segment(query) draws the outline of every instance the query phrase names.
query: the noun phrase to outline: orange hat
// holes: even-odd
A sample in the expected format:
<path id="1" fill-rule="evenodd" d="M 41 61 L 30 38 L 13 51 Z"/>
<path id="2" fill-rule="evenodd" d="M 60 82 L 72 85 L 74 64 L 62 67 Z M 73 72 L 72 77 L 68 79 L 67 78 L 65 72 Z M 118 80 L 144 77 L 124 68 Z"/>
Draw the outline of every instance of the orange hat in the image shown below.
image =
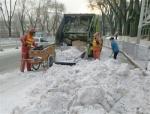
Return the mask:
<path id="1" fill-rule="evenodd" d="M 30 32 L 35 32 L 35 30 L 32 26 L 29 31 Z"/>
<path id="2" fill-rule="evenodd" d="M 97 32 L 93 35 L 96 36 L 100 36 L 100 34 L 101 33 Z"/>

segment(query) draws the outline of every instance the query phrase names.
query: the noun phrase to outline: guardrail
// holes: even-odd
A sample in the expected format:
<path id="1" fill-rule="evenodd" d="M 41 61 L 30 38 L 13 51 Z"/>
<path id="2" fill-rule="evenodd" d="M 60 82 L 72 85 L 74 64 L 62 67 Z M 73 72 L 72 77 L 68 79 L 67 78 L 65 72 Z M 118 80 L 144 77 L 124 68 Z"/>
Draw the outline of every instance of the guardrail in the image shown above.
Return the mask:
<path id="1" fill-rule="evenodd" d="M 150 57 L 149 54 L 150 56 L 150 47 L 148 46 L 149 47 L 139 45 L 137 44 L 125 42 L 123 42 L 122 49 L 122 51 L 126 53 L 128 55 L 134 60 L 142 66 L 145 70 L 149 69 L 148 66 L 149 61 Z"/>
<path id="2" fill-rule="evenodd" d="M 12 39 L 8 38 L 0 38 L 0 51 L 4 51 L 3 50 L 11 47 L 12 48 L 18 49 L 21 45 L 19 38 L 10 38 Z"/>
<path id="3" fill-rule="evenodd" d="M 120 50 L 124 53 L 128 55 L 129 57 L 135 61 L 142 67 L 146 70 L 150 70 L 150 46 L 145 46 L 129 42 L 127 42 L 123 40 L 117 40 L 118 45 Z M 111 48 L 111 45 L 109 39 L 103 38 L 103 45 L 107 46 Z"/>
<path id="4" fill-rule="evenodd" d="M 11 48 L 9 47 L 14 48 L 18 49 L 21 45 L 21 43 L 19 38 L 0 38 L 0 51 L 2 51 L 7 48 Z M 55 37 L 47 37 L 47 40 L 50 42 L 55 42 Z"/>

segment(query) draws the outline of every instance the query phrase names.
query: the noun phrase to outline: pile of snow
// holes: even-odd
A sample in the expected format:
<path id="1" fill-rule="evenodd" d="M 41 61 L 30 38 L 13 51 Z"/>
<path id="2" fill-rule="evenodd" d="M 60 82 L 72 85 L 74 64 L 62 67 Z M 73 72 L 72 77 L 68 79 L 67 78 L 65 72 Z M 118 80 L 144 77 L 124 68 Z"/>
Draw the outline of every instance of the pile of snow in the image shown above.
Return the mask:
<path id="1" fill-rule="evenodd" d="M 93 60 L 95 61 L 81 60 L 76 66 L 66 66 L 54 64 L 51 68 L 47 70 L 40 82 L 35 86 L 29 89 L 26 93 L 27 97 L 33 97 L 29 103 L 26 107 L 19 107 L 19 105 L 12 110 L 12 114 L 150 114 L 150 76 L 144 77 L 139 69 L 130 69 L 130 67 L 127 63 L 123 63 L 119 64 L 117 60 L 109 59 L 105 61 Z M 63 56 L 59 56 L 62 60 L 64 60 Z M 65 51 L 61 53 L 67 53 L 67 50 Z M 71 49 L 68 53 L 73 52 Z M 123 95 L 124 95 L 120 100 L 119 98 Z M 69 57 L 66 59 L 70 59 Z"/>
<path id="2" fill-rule="evenodd" d="M 56 49 L 56 59 L 55 57 L 56 61 L 61 61 L 61 62 L 65 61 L 69 61 L 73 62 L 76 57 L 80 56 L 82 52 L 77 49 L 77 48 L 73 46 L 68 49 L 67 46 L 65 50 L 65 47 L 66 46 L 62 47 L 59 47 L 62 49 Z"/>

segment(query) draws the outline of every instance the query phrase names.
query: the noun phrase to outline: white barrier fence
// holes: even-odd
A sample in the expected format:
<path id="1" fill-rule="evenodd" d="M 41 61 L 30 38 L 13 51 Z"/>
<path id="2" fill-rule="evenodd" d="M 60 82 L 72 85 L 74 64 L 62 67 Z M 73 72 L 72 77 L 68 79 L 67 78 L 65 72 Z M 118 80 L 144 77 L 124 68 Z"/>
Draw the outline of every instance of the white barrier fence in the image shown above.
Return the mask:
<path id="1" fill-rule="evenodd" d="M 18 38 L 0 38 L 0 51 L 3 51 L 4 48 L 10 47 L 18 49 L 18 48 L 20 45 L 20 39 Z"/>
<path id="2" fill-rule="evenodd" d="M 133 43 L 126 42 L 121 40 L 117 40 L 118 45 L 121 51 L 122 51 L 132 58 L 134 60 L 141 66 L 146 70 L 150 70 L 150 46 L 143 46 Z M 103 45 L 110 47 L 111 47 L 111 45 L 109 39 L 107 39 L 103 38 Z"/>

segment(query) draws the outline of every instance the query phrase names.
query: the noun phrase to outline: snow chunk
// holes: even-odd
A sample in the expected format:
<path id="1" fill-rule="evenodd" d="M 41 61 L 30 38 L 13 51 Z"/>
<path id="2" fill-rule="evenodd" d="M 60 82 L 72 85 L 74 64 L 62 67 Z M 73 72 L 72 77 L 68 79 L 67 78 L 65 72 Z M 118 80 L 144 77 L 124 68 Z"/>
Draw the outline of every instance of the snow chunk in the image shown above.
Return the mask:
<path id="1" fill-rule="evenodd" d="M 86 88 L 81 88 L 78 93 L 78 102 L 79 102 L 83 105 L 89 105 L 98 104 L 103 100 L 105 92 L 104 92 L 102 88 L 96 87 L 84 87 Z"/>
<path id="2" fill-rule="evenodd" d="M 118 61 L 114 59 L 109 59 L 105 61 L 104 62 L 104 63 L 107 67 L 109 69 L 114 69 L 118 63 Z"/>
<path id="3" fill-rule="evenodd" d="M 115 73 L 121 76 L 127 76 L 130 71 L 129 66 L 127 63 L 122 63 L 122 64 L 116 67 L 114 71 Z"/>

